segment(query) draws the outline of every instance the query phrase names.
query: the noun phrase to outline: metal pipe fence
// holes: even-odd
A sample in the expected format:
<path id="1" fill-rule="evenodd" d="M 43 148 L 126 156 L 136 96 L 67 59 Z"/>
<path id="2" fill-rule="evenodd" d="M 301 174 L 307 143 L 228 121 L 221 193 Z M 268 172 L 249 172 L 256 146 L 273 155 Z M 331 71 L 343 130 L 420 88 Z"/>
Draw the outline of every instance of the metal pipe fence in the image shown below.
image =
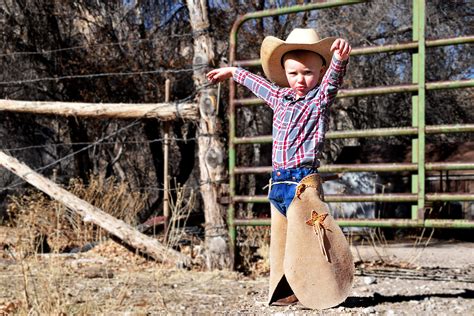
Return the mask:
<path id="1" fill-rule="evenodd" d="M 351 55 L 359 55 L 403 51 L 410 51 L 412 55 L 412 83 L 393 86 L 373 87 L 340 90 L 337 97 L 342 98 L 379 95 L 395 93 L 410 93 L 412 98 L 412 127 L 395 127 L 346 131 L 331 131 L 326 134 L 327 139 L 374 137 L 412 136 L 412 163 L 363 164 L 349 165 L 329 165 L 320 167 L 319 172 L 359 172 L 363 171 L 384 172 L 394 172 L 407 171 L 412 172 L 412 193 L 359 195 L 325 195 L 326 202 L 365 202 L 369 201 L 386 202 L 413 202 L 411 219 L 337 219 L 339 226 L 362 227 L 398 227 L 469 228 L 474 228 L 474 221 L 460 220 L 432 220 L 423 218 L 427 202 L 440 201 L 474 201 L 474 194 L 448 193 L 425 193 L 426 171 L 439 170 L 474 170 L 474 163 L 425 163 L 425 138 L 427 134 L 437 134 L 474 132 L 474 124 L 461 124 L 426 126 L 425 119 L 425 90 L 454 89 L 474 87 L 474 79 L 466 80 L 431 82 L 425 82 L 425 48 L 474 43 L 474 36 L 468 36 L 430 40 L 425 40 L 425 31 L 426 21 L 425 0 L 413 0 L 413 40 L 409 42 L 371 47 L 354 48 Z M 236 107 L 262 105 L 262 100 L 253 98 L 243 99 L 235 99 L 236 91 L 235 83 L 231 79 L 229 94 L 229 174 L 230 205 L 228 209 L 228 223 L 230 236 L 235 246 L 236 226 L 252 226 L 269 225 L 269 219 L 235 219 L 235 203 L 268 203 L 267 196 L 236 196 L 236 175 L 249 174 L 261 174 L 271 172 L 272 167 L 248 167 L 236 165 L 236 146 L 242 144 L 257 144 L 270 143 L 272 139 L 270 135 L 236 137 Z M 237 35 L 240 27 L 248 20 L 340 6 L 359 4 L 366 1 L 347 1 L 329 1 L 278 9 L 260 11 L 243 15 L 236 20 L 230 34 L 230 63 L 235 66 L 252 67 L 261 65 L 260 60 L 236 60 Z"/>

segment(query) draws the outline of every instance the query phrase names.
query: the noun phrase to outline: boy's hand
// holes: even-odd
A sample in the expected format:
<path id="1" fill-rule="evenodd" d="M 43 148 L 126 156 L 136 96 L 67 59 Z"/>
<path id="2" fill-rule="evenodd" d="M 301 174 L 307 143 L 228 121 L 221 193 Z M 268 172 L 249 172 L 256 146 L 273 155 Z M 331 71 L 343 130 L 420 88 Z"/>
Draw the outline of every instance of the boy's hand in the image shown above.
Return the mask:
<path id="1" fill-rule="evenodd" d="M 220 68 L 212 70 L 206 75 L 208 80 L 209 81 L 213 83 L 221 82 L 232 77 L 234 73 L 237 68 L 235 67 L 222 67 L 224 68 Z"/>
<path id="2" fill-rule="evenodd" d="M 347 60 L 349 57 L 350 53 L 352 49 L 348 42 L 343 39 L 339 38 L 334 41 L 332 45 L 330 51 L 334 51 L 335 57 L 339 60 Z"/>

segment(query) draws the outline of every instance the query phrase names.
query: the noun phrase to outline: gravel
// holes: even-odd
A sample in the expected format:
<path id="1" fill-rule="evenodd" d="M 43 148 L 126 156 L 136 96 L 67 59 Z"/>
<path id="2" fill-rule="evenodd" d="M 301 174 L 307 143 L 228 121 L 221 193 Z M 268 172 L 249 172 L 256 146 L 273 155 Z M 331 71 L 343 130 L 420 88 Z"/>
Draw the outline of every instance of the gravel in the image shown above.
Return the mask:
<path id="1" fill-rule="evenodd" d="M 113 313 L 134 315 L 141 314 L 178 314 L 203 313 L 278 315 L 408 315 L 420 314 L 453 315 L 474 315 L 474 244 L 445 241 L 432 241 L 427 248 L 414 248 L 412 243 L 386 245 L 382 247 L 374 247 L 366 245 L 353 247 L 357 270 L 352 293 L 342 305 L 323 311 L 311 311 L 298 304 L 284 307 L 266 306 L 268 275 L 249 277 L 236 272 L 222 271 L 207 272 L 196 270 L 187 271 L 165 267 L 113 246 L 113 251 L 104 248 L 79 254 L 57 255 L 38 255 L 15 261 L 8 252 L 0 253 L 0 312 L 25 314 L 34 311 L 40 314 L 80 314 Z"/>

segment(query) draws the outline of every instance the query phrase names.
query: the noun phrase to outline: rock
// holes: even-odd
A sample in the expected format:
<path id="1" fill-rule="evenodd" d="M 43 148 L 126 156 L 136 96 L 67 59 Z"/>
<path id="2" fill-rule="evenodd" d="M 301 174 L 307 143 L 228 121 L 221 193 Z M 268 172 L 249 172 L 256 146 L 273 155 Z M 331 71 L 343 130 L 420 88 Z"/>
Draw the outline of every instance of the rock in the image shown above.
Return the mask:
<path id="1" fill-rule="evenodd" d="M 371 306 L 363 309 L 363 313 L 368 314 L 375 313 L 375 308 Z"/>
<path id="2" fill-rule="evenodd" d="M 376 279 L 375 277 L 367 276 L 363 278 L 363 280 L 364 284 L 368 285 L 376 283 Z"/>

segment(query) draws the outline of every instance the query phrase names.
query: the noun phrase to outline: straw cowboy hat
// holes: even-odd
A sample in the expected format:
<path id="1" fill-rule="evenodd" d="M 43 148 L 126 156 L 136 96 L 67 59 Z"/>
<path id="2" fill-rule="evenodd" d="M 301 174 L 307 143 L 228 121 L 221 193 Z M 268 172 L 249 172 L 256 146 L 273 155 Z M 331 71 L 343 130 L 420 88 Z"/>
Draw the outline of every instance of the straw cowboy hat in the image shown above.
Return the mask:
<path id="1" fill-rule="evenodd" d="M 300 303 L 306 307 L 319 310 L 335 306 L 343 302 L 347 297 L 351 289 L 355 270 L 352 256 L 349 245 L 342 231 L 330 214 L 328 206 L 323 201 L 321 179 L 318 174 L 312 174 L 299 181 L 295 196 L 287 211 L 287 219 L 272 207 L 270 257 L 270 272 L 269 305 L 283 298 L 288 297 L 294 294 Z"/>
<path id="2" fill-rule="evenodd" d="M 332 53 L 330 50 L 332 44 L 336 39 L 335 37 L 331 37 L 320 39 L 318 35 L 314 29 L 310 29 L 296 28 L 290 33 L 285 41 L 284 41 L 272 36 L 268 36 L 263 40 L 260 53 L 263 70 L 268 79 L 274 82 L 281 87 L 289 87 L 288 83 L 282 63 L 282 58 L 286 52 L 296 50 L 305 50 L 312 51 L 322 56 L 326 65 L 329 65 L 332 57 Z"/>

